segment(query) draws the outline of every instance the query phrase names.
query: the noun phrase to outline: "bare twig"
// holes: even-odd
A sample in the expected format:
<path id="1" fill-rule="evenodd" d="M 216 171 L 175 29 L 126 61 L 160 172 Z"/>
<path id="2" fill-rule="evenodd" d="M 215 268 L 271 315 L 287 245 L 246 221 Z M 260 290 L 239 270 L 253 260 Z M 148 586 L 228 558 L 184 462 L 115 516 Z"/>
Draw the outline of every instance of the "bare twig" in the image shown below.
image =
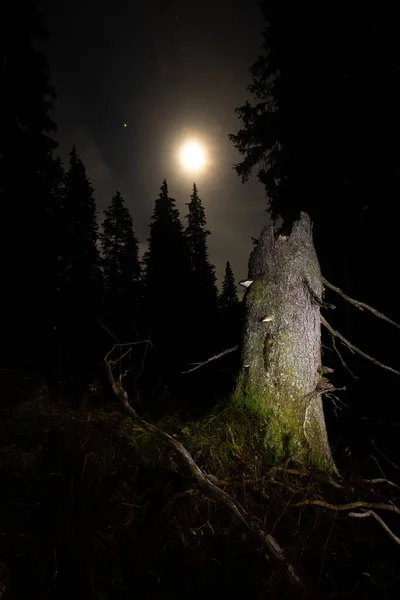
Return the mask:
<path id="1" fill-rule="evenodd" d="M 181 443 L 163 430 L 141 418 L 136 412 L 129 401 L 128 395 L 122 384 L 121 376 L 116 380 L 112 369 L 120 360 L 112 361 L 110 358 L 112 350 L 106 354 L 105 363 L 109 380 L 115 394 L 134 423 L 141 428 L 167 444 L 175 450 L 202 489 L 210 498 L 218 501 L 225 506 L 244 527 L 261 541 L 270 553 L 285 569 L 292 584 L 301 587 L 305 586 L 287 559 L 283 550 L 274 538 L 260 527 L 259 522 L 249 516 L 243 507 L 229 494 L 215 485 L 207 474 L 202 471 L 194 460 L 191 455 Z M 113 350 L 121 345 L 115 344 Z"/>
<path id="2" fill-rule="evenodd" d="M 387 478 L 374 478 L 372 479 L 361 479 L 362 482 L 367 483 L 377 484 L 380 483 L 385 483 L 389 486 L 395 487 L 396 488 L 400 490 L 400 486 L 391 481 L 386 479 Z"/>
<path id="3" fill-rule="evenodd" d="M 197 370 L 198 369 L 212 361 L 216 360 L 220 358 L 229 353 L 231 353 L 238 350 L 239 348 L 239 344 L 236 345 L 221 352 L 215 355 L 200 363 L 196 363 L 195 366 L 187 370 L 182 372 L 184 374 L 190 373 Z"/>
<path id="4" fill-rule="evenodd" d="M 119 340 L 117 338 L 102 322 L 98 317 L 97 320 L 101 327 L 114 339 L 117 344 L 119 344 Z"/>
<path id="5" fill-rule="evenodd" d="M 332 342 L 332 346 L 339 358 L 343 367 L 347 370 L 354 379 L 357 379 L 357 377 L 351 370 L 343 358 L 338 348 L 337 347 L 335 337 L 332 333 L 331 336 Z"/>
<path id="6" fill-rule="evenodd" d="M 367 438 L 369 439 L 371 443 L 377 451 L 378 452 L 382 455 L 383 458 L 397 470 L 400 468 L 384 454 L 383 451 L 378 448 L 376 444 L 372 438 Z"/>
<path id="7" fill-rule="evenodd" d="M 332 304 L 326 302 L 316 294 L 308 280 L 305 278 L 303 282 L 310 295 L 313 302 L 319 306 L 323 308 L 335 309 L 336 307 Z"/>
<path id="8" fill-rule="evenodd" d="M 107 354 L 105 358 L 105 363 L 109 362 L 110 364 L 114 366 L 121 362 L 124 357 L 129 354 L 132 346 L 142 344 L 148 344 L 152 347 L 152 342 L 149 340 L 139 340 L 141 341 L 126 343 L 116 343 Z M 127 350 L 119 357 L 115 360 L 110 360 L 109 358 L 112 354 L 117 348 L 127 348 Z"/>
<path id="9" fill-rule="evenodd" d="M 136 386 L 138 380 L 141 376 L 143 373 L 147 354 L 148 348 L 152 349 L 153 345 L 151 341 L 151 330 L 147 339 L 148 344 L 147 342 L 143 355 L 141 366 L 139 371 L 135 376 Z"/>
<path id="10" fill-rule="evenodd" d="M 336 417 L 337 416 L 337 412 L 338 410 L 342 411 L 342 407 L 348 408 L 348 406 L 334 394 L 330 393 L 326 393 L 325 396 L 330 399 L 334 407 L 334 412 Z M 336 388 L 336 390 L 342 390 L 347 388 Z"/>
<path id="11" fill-rule="evenodd" d="M 387 317 L 383 314 L 377 310 L 365 303 L 353 299 L 348 296 L 337 287 L 331 284 L 323 277 L 323 282 L 325 286 L 334 291 L 354 306 L 359 310 L 363 311 L 365 309 L 369 311 L 377 317 L 389 323 L 399 329 L 400 329 L 400 324 Z"/>
<path id="12" fill-rule="evenodd" d="M 330 503 L 322 500 L 314 499 L 316 500 L 304 500 L 295 504 L 296 507 L 308 505 L 314 505 L 323 507 L 331 510 L 340 511 L 352 510 L 358 508 L 372 509 L 379 510 L 383 510 L 396 513 L 400 515 L 400 510 L 397 506 L 389 504 L 379 503 L 370 503 L 363 501 L 356 501 L 351 503 L 336 505 Z"/>
<path id="13" fill-rule="evenodd" d="M 399 371 L 378 361 L 369 355 L 365 353 L 349 341 L 339 332 L 331 327 L 331 326 L 321 314 L 321 322 L 328 330 L 332 337 L 336 337 L 346 346 L 352 351 L 357 353 L 366 359 L 370 361 L 376 365 L 384 369 L 397 375 L 400 375 Z"/>
<path id="14" fill-rule="evenodd" d="M 355 518 L 362 518 L 373 517 L 396 543 L 400 546 L 400 538 L 394 534 L 381 517 L 372 510 L 367 511 L 362 513 L 356 513 L 352 512 L 347 516 Z"/>

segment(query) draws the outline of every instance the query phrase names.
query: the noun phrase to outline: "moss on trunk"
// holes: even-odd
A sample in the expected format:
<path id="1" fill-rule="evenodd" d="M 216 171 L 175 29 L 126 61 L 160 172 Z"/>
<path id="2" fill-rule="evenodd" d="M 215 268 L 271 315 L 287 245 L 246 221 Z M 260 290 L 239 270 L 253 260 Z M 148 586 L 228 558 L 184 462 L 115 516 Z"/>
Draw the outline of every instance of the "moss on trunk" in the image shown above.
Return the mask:
<path id="1" fill-rule="evenodd" d="M 264 229 L 249 261 L 249 279 L 254 281 L 245 295 L 245 312 L 241 369 L 232 401 L 245 405 L 257 412 L 265 428 L 265 443 L 270 451 L 271 461 L 278 463 L 287 457 L 325 471 L 335 472 L 327 436 L 321 397 L 317 389 L 321 359 L 320 308 L 317 299 L 322 297 L 322 279 L 318 260 L 313 243 L 311 223 L 307 215 L 302 213 L 300 220 L 294 223 L 290 237 L 275 236 L 272 226 Z"/>

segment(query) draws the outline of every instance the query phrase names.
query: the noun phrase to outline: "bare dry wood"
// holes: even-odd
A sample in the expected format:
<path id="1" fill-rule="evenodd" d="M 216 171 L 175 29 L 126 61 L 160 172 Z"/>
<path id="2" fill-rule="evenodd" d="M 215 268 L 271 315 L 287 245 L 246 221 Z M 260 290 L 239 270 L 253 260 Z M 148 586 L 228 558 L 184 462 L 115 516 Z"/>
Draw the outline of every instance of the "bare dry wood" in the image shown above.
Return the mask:
<path id="1" fill-rule="evenodd" d="M 373 517 L 396 543 L 400 546 L 400 538 L 394 534 L 381 517 L 372 510 L 367 511 L 362 513 L 349 513 L 349 517 L 357 518 L 360 519 L 364 518 Z"/>
<path id="2" fill-rule="evenodd" d="M 352 509 L 363 508 L 368 509 L 383 510 L 395 513 L 400 515 L 400 510 L 397 506 L 389 504 L 381 503 L 370 503 L 363 501 L 357 501 L 350 503 L 336 505 L 323 500 L 315 499 L 313 500 L 304 500 L 295 504 L 296 507 L 308 505 L 314 505 L 323 507 L 332 510 L 339 511 L 354 510 Z"/>
<path id="3" fill-rule="evenodd" d="M 112 352 L 122 345 L 116 343 L 104 358 L 109 380 L 115 394 L 134 423 L 174 449 L 178 454 L 205 494 L 219 502 L 227 508 L 246 530 L 253 534 L 264 545 L 271 555 L 285 569 L 291 583 L 298 587 L 304 588 L 304 583 L 287 559 L 284 551 L 275 538 L 261 528 L 259 521 L 251 517 L 235 499 L 226 492 L 215 485 L 207 474 L 203 472 L 183 445 L 173 437 L 161 429 L 141 418 L 136 412 L 129 401 L 128 395 L 122 384 L 123 375 L 119 375 L 116 379 L 112 368 L 120 362 L 120 358 L 111 361 Z"/>
<path id="4" fill-rule="evenodd" d="M 377 484 L 378 483 L 384 483 L 388 485 L 389 486 L 394 487 L 400 490 L 400 486 L 391 481 L 386 479 L 387 478 L 374 478 L 372 479 L 361 479 L 362 482 L 367 483 Z"/>
<path id="5" fill-rule="evenodd" d="M 238 350 L 239 348 L 239 344 L 238 344 L 221 352 L 209 358 L 204 361 L 199 363 L 195 363 L 195 364 L 196 365 L 189 369 L 182 372 L 184 374 L 190 373 L 197 370 L 198 369 L 209 363 L 222 357 L 227 354 L 231 353 Z"/>
<path id="6" fill-rule="evenodd" d="M 334 329 L 332 327 L 321 314 L 321 322 L 328 330 L 332 337 L 337 338 L 346 346 L 352 351 L 357 353 L 364 358 L 368 360 L 374 364 L 384 369 L 397 375 L 400 375 L 399 371 L 387 365 L 386 365 L 375 359 L 361 350 L 344 337 L 341 333 Z"/>
<path id="7" fill-rule="evenodd" d="M 339 288 L 331 284 L 323 277 L 323 282 L 325 286 L 334 291 L 341 296 L 341 297 L 354 306 L 359 310 L 363 311 L 365 309 L 369 311 L 377 317 L 389 323 L 399 329 L 400 329 L 400 324 L 394 321 L 379 311 L 375 309 L 369 305 L 363 302 L 355 300 L 348 296 Z"/>

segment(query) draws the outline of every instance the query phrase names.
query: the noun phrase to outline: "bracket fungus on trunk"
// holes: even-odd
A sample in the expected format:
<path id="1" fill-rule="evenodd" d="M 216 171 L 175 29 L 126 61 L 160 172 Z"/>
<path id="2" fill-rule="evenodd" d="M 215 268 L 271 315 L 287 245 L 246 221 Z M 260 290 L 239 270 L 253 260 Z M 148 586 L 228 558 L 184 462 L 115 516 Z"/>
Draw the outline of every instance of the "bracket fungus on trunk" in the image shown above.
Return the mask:
<path id="1" fill-rule="evenodd" d="M 312 224 L 307 214 L 301 213 L 300 219 L 294 223 L 290 236 L 276 236 L 272 226 L 265 227 L 249 259 L 249 277 L 242 284 L 246 284 L 244 328 L 242 350 L 242 365 L 233 399 L 246 405 L 257 412 L 265 429 L 265 443 L 271 452 L 271 461 L 278 462 L 287 457 L 331 473 L 336 472 L 328 441 L 322 403 L 320 385 L 321 351 L 320 304 L 314 299 L 322 300 L 322 278 L 319 263 L 312 239 Z"/>

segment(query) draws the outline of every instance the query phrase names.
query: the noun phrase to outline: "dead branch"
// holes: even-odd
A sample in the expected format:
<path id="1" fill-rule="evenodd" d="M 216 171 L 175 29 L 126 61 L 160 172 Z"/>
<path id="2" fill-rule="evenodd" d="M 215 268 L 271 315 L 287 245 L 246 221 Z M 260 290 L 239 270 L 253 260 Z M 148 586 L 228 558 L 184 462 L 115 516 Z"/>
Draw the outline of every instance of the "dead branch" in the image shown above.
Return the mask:
<path id="1" fill-rule="evenodd" d="M 150 338 L 151 338 L 151 330 L 147 339 L 148 344 L 147 342 L 145 349 L 145 350 L 143 354 L 141 365 L 139 372 L 135 375 L 136 389 L 136 394 L 137 392 L 137 383 L 139 379 L 142 375 L 144 371 L 145 363 L 147 354 L 149 347 L 152 349 L 153 345 Z"/>
<path id="2" fill-rule="evenodd" d="M 331 327 L 331 326 L 321 314 L 321 322 L 328 330 L 332 337 L 336 337 L 346 346 L 353 352 L 355 352 L 376 365 L 384 369 L 397 375 L 400 375 L 400 372 L 393 368 L 384 364 L 365 353 L 349 341 L 339 332 Z"/>
<path id="3" fill-rule="evenodd" d="M 351 304 L 361 311 L 365 309 L 369 311 L 377 317 L 383 320 L 400 329 L 400 324 L 387 317 L 382 313 L 365 303 L 353 299 L 348 296 L 338 288 L 330 283 L 323 277 L 323 282 L 325 286 L 334 291 Z"/>
<path id="4" fill-rule="evenodd" d="M 335 305 L 326 302 L 315 293 L 307 279 L 303 279 L 303 283 L 310 295 L 312 300 L 314 303 L 322 308 L 326 308 L 334 310 L 336 308 Z"/>
<path id="5" fill-rule="evenodd" d="M 383 451 L 379 449 L 373 439 L 369 437 L 369 440 L 377 452 L 392 466 L 397 470 L 399 469 L 399 467 L 383 453 Z"/>
<path id="6" fill-rule="evenodd" d="M 339 350 L 336 345 L 336 341 L 334 335 L 331 334 L 332 344 L 334 350 L 338 356 L 340 360 L 342 365 L 350 374 L 354 379 L 357 379 L 357 376 L 352 372 L 343 358 Z"/>
<path id="7" fill-rule="evenodd" d="M 389 486 L 395 487 L 396 488 L 400 490 L 400 486 L 391 481 L 386 479 L 387 478 L 375 478 L 371 479 L 361 479 L 361 482 L 366 483 L 370 483 L 374 484 L 381 483 L 385 483 Z"/>
<path id="8" fill-rule="evenodd" d="M 113 349 L 109 351 L 104 359 L 109 380 L 115 394 L 135 424 L 175 450 L 207 496 L 219 502 L 227 508 L 246 530 L 252 533 L 267 549 L 277 562 L 284 567 L 292 584 L 304 588 L 304 584 L 286 557 L 284 551 L 275 539 L 261 528 L 259 522 L 247 514 L 244 508 L 231 496 L 212 482 L 208 475 L 203 472 L 183 445 L 173 437 L 161 429 L 141 418 L 136 412 L 129 401 L 128 395 L 122 384 L 122 375 L 116 380 L 114 376 L 113 367 L 119 363 L 121 359 L 111 360 L 110 356 L 115 348 L 122 345 L 115 343 Z"/>
<path id="9" fill-rule="evenodd" d="M 97 320 L 101 327 L 114 339 L 117 344 L 119 343 L 119 341 L 115 335 L 105 326 L 99 318 L 97 318 Z"/>
<path id="10" fill-rule="evenodd" d="M 355 518 L 362 518 L 373 517 L 396 543 L 400 546 L 400 538 L 394 534 L 381 517 L 372 510 L 367 511 L 362 513 L 356 513 L 352 512 L 347 516 Z"/>
<path id="11" fill-rule="evenodd" d="M 197 370 L 198 369 L 212 361 L 216 360 L 220 358 L 229 353 L 231 353 L 238 350 L 239 348 L 239 344 L 236 345 L 221 352 L 215 355 L 200 363 L 195 363 L 195 366 L 190 369 L 187 370 L 182 372 L 184 374 L 190 373 Z"/>
<path id="12" fill-rule="evenodd" d="M 352 510 L 358 508 L 372 509 L 379 510 L 383 510 L 396 513 L 400 515 L 400 510 L 397 506 L 389 504 L 379 503 L 370 503 L 363 501 L 356 501 L 351 503 L 336 505 L 330 503 L 322 500 L 314 499 L 316 500 L 304 500 L 295 504 L 296 507 L 308 505 L 314 505 L 323 507 L 331 510 L 340 511 Z"/>
<path id="13" fill-rule="evenodd" d="M 337 416 L 337 410 L 342 411 L 343 407 L 348 408 L 348 406 L 334 394 L 330 393 L 325 393 L 326 398 L 327 398 L 332 402 L 334 409 L 335 416 Z M 334 388 L 337 390 L 341 390 L 346 389 L 345 387 L 343 388 Z"/>

